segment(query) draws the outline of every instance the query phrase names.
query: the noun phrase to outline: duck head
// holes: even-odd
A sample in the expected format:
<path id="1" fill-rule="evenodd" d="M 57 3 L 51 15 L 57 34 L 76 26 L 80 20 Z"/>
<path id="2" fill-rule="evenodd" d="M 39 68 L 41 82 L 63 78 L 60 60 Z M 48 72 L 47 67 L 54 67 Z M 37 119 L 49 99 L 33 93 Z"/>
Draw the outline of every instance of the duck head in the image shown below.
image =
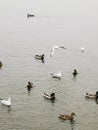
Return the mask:
<path id="1" fill-rule="evenodd" d="M 77 115 L 73 112 L 72 111 L 71 116 L 75 116 Z"/>

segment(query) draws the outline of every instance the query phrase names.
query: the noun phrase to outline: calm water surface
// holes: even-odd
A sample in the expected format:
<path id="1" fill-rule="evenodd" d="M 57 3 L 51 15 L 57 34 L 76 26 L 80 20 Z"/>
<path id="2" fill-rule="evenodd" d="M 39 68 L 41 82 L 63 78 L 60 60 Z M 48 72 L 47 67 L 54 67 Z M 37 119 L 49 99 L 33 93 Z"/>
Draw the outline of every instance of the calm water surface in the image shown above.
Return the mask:
<path id="1" fill-rule="evenodd" d="M 26 13 L 21 12 L 20 14 L 17 12 L 12 12 L 8 14 L 1 12 L 0 33 L 0 59 L 3 63 L 3 67 L 0 70 L 0 97 L 6 99 L 11 96 L 12 100 L 12 104 L 10 112 L 5 106 L 0 104 L 0 130 L 65 130 L 93 130 L 91 129 L 98 130 L 98 104 L 96 104 L 94 100 L 87 100 L 84 96 L 85 92 L 95 93 L 98 89 L 98 36 L 98 17 L 92 15 L 75 15 L 53 16 L 37 16 L 33 18 L 28 19 Z M 67 114 L 71 112 L 75 112 L 77 116 L 75 118 L 75 122 L 63 121 L 58 119 L 59 114 Z M 55 102 L 49 101 L 43 98 L 43 92 L 49 92 L 47 93 L 55 92 L 56 96 Z M 50 58 L 51 49 L 53 45 L 63 45 L 67 47 L 67 50 L 60 49 L 54 53 L 54 57 Z M 60 80 L 54 79 L 49 74 L 58 72 L 58 70 L 62 70 L 62 77 Z M 34 58 L 35 54 L 45 54 L 45 62 L 43 63 L 39 61 Z M 26 87 L 28 81 L 32 81 L 35 86 L 31 91 L 29 96 Z M 76 78 L 73 77 L 72 72 L 75 67 L 78 71 L 78 74 Z M 82 54 L 80 49 L 83 45 L 85 48 L 85 52 Z M 12 9 L 14 10 L 14 6 Z"/>

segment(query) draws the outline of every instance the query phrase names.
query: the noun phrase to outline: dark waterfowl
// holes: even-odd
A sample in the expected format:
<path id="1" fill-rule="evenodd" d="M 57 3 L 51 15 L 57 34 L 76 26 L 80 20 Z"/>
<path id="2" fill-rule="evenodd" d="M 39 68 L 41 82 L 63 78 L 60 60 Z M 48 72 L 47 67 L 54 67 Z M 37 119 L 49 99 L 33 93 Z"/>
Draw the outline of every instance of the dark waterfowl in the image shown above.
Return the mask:
<path id="1" fill-rule="evenodd" d="M 41 61 L 44 62 L 44 54 L 40 55 L 35 55 L 35 58 L 39 60 L 43 60 Z"/>
<path id="2" fill-rule="evenodd" d="M 33 87 L 34 87 L 32 82 L 28 82 L 27 87 L 26 85 L 28 92 L 30 92 Z"/>
<path id="3" fill-rule="evenodd" d="M 46 93 L 44 93 L 44 96 L 46 99 L 53 100 L 55 99 L 55 93 L 50 93 L 52 94 Z"/>
<path id="4" fill-rule="evenodd" d="M 74 69 L 73 74 L 72 72 L 73 76 L 76 76 L 78 73 L 76 69 Z"/>
<path id="5" fill-rule="evenodd" d="M 32 14 L 27 14 L 28 19 L 30 17 L 34 17 L 34 15 Z"/>
<path id="6" fill-rule="evenodd" d="M 60 114 L 60 116 L 58 118 L 65 120 L 69 120 L 72 121 L 74 120 L 74 116 L 76 116 L 76 114 L 72 112 L 70 115 L 67 115 L 63 114 L 65 115 Z"/>
<path id="7" fill-rule="evenodd" d="M 1 68 L 3 64 L 2 63 L 0 60 L 0 68 Z"/>

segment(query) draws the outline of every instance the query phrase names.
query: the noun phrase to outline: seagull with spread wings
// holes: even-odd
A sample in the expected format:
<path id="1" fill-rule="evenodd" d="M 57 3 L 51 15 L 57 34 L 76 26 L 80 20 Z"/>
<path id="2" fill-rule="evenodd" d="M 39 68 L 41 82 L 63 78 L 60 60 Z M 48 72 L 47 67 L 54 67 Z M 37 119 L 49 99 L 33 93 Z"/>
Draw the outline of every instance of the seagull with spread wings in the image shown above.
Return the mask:
<path id="1" fill-rule="evenodd" d="M 67 48 L 63 46 L 59 46 L 55 45 L 52 47 L 51 54 L 50 56 L 53 57 L 53 56 L 55 49 L 60 49 L 58 48 L 67 49 Z"/>

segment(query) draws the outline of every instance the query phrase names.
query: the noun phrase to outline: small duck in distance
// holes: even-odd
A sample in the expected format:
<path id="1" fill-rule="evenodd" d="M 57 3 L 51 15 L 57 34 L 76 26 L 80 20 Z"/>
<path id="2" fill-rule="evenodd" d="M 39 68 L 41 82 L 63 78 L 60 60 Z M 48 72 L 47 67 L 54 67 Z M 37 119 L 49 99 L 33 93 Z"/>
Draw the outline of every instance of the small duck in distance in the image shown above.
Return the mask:
<path id="1" fill-rule="evenodd" d="M 76 76 L 78 73 L 76 69 L 74 69 L 73 74 L 72 72 L 73 76 Z"/>
<path id="2" fill-rule="evenodd" d="M 44 62 L 44 59 L 45 55 L 43 54 L 41 55 L 35 55 L 35 58 L 39 60 L 43 60 L 41 61 Z"/>
<path id="3" fill-rule="evenodd" d="M 27 14 L 28 19 L 30 17 L 34 17 L 34 15 L 32 14 Z"/>
<path id="4" fill-rule="evenodd" d="M 52 77 L 54 78 L 58 78 L 58 79 L 62 77 L 61 70 L 59 72 L 55 74 L 51 73 Z"/>
<path id="5" fill-rule="evenodd" d="M 53 100 L 55 99 L 55 93 L 50 93 L 52 94 L 46 93 L 44 91 L 44 96 L 46 99 Z"/>
<path id="6" fill-rule="evenodd" d="M 67 49 L 67 48 L 63 46 L 59 46 L 55 45 L 52 47 L 51 54 L 50 56 L 53 57 L 53 56 L 55 49 L 60 49 L 58 48 Z"/>
<path id="7" fill-rule="evenodd" d="M 65 115 L 60 114 L 58 118 L 65 120 L 68 120 L 73 121 L 74 120 L 74 116 L 75 116 L 77 115 L 73 112 L 69 115 L 67 115 L 63 114 Z"/>

